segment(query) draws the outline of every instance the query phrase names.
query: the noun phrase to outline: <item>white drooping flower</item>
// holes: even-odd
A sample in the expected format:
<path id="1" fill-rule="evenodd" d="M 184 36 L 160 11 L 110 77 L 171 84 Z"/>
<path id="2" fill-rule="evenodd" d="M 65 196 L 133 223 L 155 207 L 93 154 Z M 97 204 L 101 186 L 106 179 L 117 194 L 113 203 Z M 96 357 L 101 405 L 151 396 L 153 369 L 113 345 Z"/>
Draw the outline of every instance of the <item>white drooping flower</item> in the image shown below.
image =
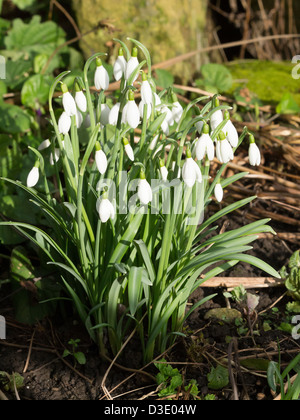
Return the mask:
<path id="1" fill-rule="evenodd" d="M 154 105 L 155 107 L 161 105 L 161 100 L 157 93 L 155 92 L 153 92 L 154 96 Z"/>
<path id="2" fill-rule="evenodd" d="M 224 118 L 228 120 L 224 128 L 223 129 L 226 135 L 226 137 L 229 142 L 233 148 L 236 148 L 238 145 L 239 136 L 237 130 L 229 118 L 230 118 L 229 112 L 227 111 L 225 111 L 224 116 Z"/>
<path id="3" fill-rule="evenodd" d="M 220 183 L 218 182 L 215 186 L 214 190 L 214 194 L 217 201 L 220 202 L 222 201 L 223 197 L 223 189 Z"/>
<path id="4" fill-rule="evenodd" d="M 107 126 L 105 125 L 109 124 L 109 119 L 110 111 L 111 111 L 108 105 L 105 103 L 106 104 L 101 104 L 101 111 L 100 118 L 100 122 L 102 126 Z"/>
<path id="5" fill-rule="evenodd" d="M 132 148 L 127 139 L 128 138 L 123 138 L 124 149 L 126 154 L 131 161 L 134 161 L 134 153 Z"/>
<path id="6" fill-rule="evenodd" d="M 111 109 L 109 113 L 108 120 L 109 124 L 114 126 L 117 125 L 119 112 L 120 108 L 120 102 L 117 102 Z"/>
<path id="7" fill-rule="evenodd" d="M 163 160 L 161 158 L 160 160 L 160 171 L 163 181 L 167 181 L 168 175 L 168 171 Z"/>
<path id="8" fill-rule="evenodd" d="M 125 73 L 127 64 L 126 60 L 124 56 L 124 53 L 122 48 L 119 49 L 118 57 L 115 62 L 113 67 L 113 71 L 114 77 L 116 81 L 119 81 Z"/>
<path id="9" fill-rule="evenodd" d="M 52 167 L 55 163 L 56 161 L 57 163 L 60 157 L 60 150 L 59 148 L 55 148 L 54 153 L 54 157 L 52 152 L 50 155 L 50 159 L 49 157 L 50 164 Z"/>
<path id="10" fill-rule="evenodd" d="M 143 72 L 142 75 L 141 94 L 141 98 L 142 102 L 148 105 L 152 105 L 153 101 L 153 96 L 151 87 L 149 81 L 148 82 L 146 73 Z"/>
<path id="11" fill-rule="evenodd" d="M 75 114 L 76 120 L 76 124 L 77 128 L 80 128 L 83 122 L 83 117 L 80 111 L 78 110 L 76 110 L 76 116 Z"/>
<path id="12" fill-rule="evenodd" d="M 190 149 L 188 147 L 186 154 L 186 160 L 183 166 L 182 171 L 182 177 L 185 184 L 189 187 L 193 187 L 196 181 L 200 183 L 202 182 L 202 174 L 200 169 L 197 163 L 192 158 Z"/>
<path id="13" fill-rule="evenodd" d="M 96 63 L 97 66 L 94 77 L 94 83 L 97 90 L 107 90 L 109 86 L 109 76 L 107 71 L 104 67 L 100 58 L 97 58 Z"/>
<path id="14" fill-rule="evenodd" d="M 212 132 L 216 131 L 215 130 L 223 121 L 224 120 L 223 115 L 221 110 L 216 110 L 211 116 L 210 120 L 210 124 Z"/>
<path id="15" fill-rule="evenodd" d="M 62 96 L 62 102 L 64 110 L 69 117 L 76 115 L 77 107 L 76 108 L 76 103 L 73 97 L 69 91 L 68 92 L 68 87 L 64 84 L 63 83 L 61 87 L 63 95 Z"/>
<path id="16" fill-rule="evenodd" d="M 222 132 L 219 135 L 219 139 L 217 140 L 216 151 L 217 158 L 222 164 L 227 163 L 234 158 L 233 150 L 230 144 L 226 138 L 224 132 L 220 131 Z"/>
<path id="17" fill-rule="evenodd" d="M 196 142 L 195 146 L 195 150 L 196 156 L 198 160 L 202 160 L 204 158 L 205 154 L 210 161 L 214 159 L 215 150 L 214 152 L 214 144 L 209 134 L 209 127 L 206 123 L 203 127 L 202 133 L 200 137 Z"/>
<path id="18" fill-rule="evenodd" d="M 171 110 L 174 121 L 177 123 L 179 122 L 182 116 L 183 112 L 183 108 L 177 99 L 176 95 L 173 92 L 172 97 L 172 102 L 173 100 L 172 108 Z"/>
<path id="19" fill-rule="evenodd" d="M 115 217 L 115 209 L 113 205 L 109 200 L 106 193 L 104 193 L 103 198 L 97 203 L 97 207 L 100 219 L 102 223 L 106 223 L 109 219 L 113 220 Z"/>
<path id="20" fill-rule="evenodd" d="M 149 150 L 152 150 L 150 151 L 154 150 L 155 146 L 156 147 L 158 139 L 159 139 L 159 134 L 157 134 L 151 141 L 149 146 Z"/>
<path id="21" fill-rule="evenodd" d="M 132 51 L 132 53 L 131 57 L 127 63 L 125 73 L 125 79 L 128 80 L 133 72 L 138 67 L 139 63 L 137 56 L 138 55 L 138 51 L 136 47 L 134 47 Z M 137 73 L 132 82 L 133 83 L 135 82 L 138 77 L 138 73 Z"/>
<path id="22" fill-rule="evenodd" d="M 48 148 L 51 144 L 50 140 L 48 139 L 47 139 L 40 143 L 39 147 L 38 145 L 38 150 L 41 151 Z"/>
<path id="23" fill-rule="evenodd" d="M 255 166 L 259 166 L 261 162 L 261 154 L 259 149 L 255 142 L 254 136 L 251 133 L 250 138 L 250 142 L 248 156 L 249 154 L 249 161 L 250 165 Z"/>
<path id="24" fill-rule="evenodd" d="M 150 117 L 152 112 L 152 105 L 150 104 L 145 104 L 142 100 L 139 104 L 139 110 L 141 118 L 145 117 L 144 116 L 144 106 L 147 105 L 147 121 Z"/>
<path id="25" fill-rule="evenodd" d="M 131 128 L 136 129 L 140 122 L 140 114 L 139 109 L 135 102 L 134 97 L 134 93 L 130 90 L 128 96 L 128 101 L 123 110 L 123 121 L 124 121 L 129 124 Z"/>
<path id="26" fill-rule="evenodd" d="M 95 156 L 96 165 L 98 169 L 98 170 L 102 175 L 106 172 L 108 163 L 107 160 L 107 158 L 105 154 L 102 150 L 99 142 L 96 142 L 95 149 L 96 149 Z"/>
<path id="27" fill-rule="evenodd" d="M 165 135 L 168 135 L 169 133 L 169 129 L 174 123 L 173 115 L 171 111 L 166 105 L 162 105 L 160 109 L 160 110 L 162 114 L 166 113 L 165 119 L 163 121 L 161 125 L 161 128 Z"/>
<path id="28" fill-rule="evenodd" d="M 64 111 L 61 115 L 58 122 L 58 127 L 60 134 L 66 135 L 70 130 L 71 126 L 71 117 Z"/>
<path id="29" fill-rule="evenodd" d="M 27 187 L 30 188 L 34 187 L 38 182 L 39 180 L 39 162 L 37 162 L 33 168 L 30 171 L 27 177 Z"/>
<path id="30" fill-rule="evenodd" d="M 83 91 L 81 90 L 80 89 L 78 85 L 76 83 L 76 87 L 75 100 L 76 104 L 79 110 L 84 113 L 87 111 L 87 100 L 85 95 Z"/>
<path id="31" fill-rule="evenodd" d="M 141 204 L 146 205 L 150 202 L 152 201 L 153 195 L 152 190 L 150 185 L 146 179 L 145 174 L 143 170 L 141 170 L 139 183 L 138 186 L 138 197 L 141 203 Z"/>

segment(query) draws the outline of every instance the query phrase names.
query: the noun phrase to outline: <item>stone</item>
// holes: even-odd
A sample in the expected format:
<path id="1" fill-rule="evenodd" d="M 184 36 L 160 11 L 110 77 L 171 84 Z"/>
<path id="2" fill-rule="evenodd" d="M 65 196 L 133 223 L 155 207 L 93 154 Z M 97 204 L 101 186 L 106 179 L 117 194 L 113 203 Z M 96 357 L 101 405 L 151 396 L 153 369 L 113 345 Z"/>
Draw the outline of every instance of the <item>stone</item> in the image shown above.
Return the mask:
<path id="1" fill-rule="evenodd" d="M 215 308 L 210 310 L 204 315 L 204 319 L 206 320 L 215 319 L 228 323 L 234 323 L 235 320 L 238 319 L 242 318 L 242 314 L 238 310 L 229 308 Z"/>
<path id="2" fill-rule="evenodd" d="M 200 48 L 204 46 L 207 4 L 205 0 L 153 0 L 138 1 L 134 0 L 124 0 L 120 2 L 114 2 L 110 0 L 72 0 L 74 10 L 80 30 L 83 34 L 96 26 L 100 21 L 107 22 L 108 26 L 102 27 L 98 30 L 88 35 L 82 40 L 81 45 L 86 58 L 97 52 L 105 52 L 109 53 L 110 64 L 114 64 L 120 44 L 111 42 L 113 38 L 117 38 L 127 43 L 126 38 L 131 37 L 143 43 L 148 49 L 151 55 L 153 65 L 157 63 Z M 189 60 L 177 64 L 169 70 L 176 76 L 180 76 L 180 80 L 188 80 L 191 76 L 201 65 L 201 57 L 195 56 Z M 139 59 L 144 59 L 141 53 Z"/>

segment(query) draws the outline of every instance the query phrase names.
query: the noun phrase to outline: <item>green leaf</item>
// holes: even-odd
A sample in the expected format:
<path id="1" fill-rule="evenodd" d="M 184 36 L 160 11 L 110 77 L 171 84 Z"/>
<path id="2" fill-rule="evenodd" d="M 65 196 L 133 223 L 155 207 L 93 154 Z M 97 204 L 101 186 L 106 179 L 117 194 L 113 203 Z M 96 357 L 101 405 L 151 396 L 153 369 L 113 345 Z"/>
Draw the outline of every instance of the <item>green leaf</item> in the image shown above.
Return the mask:
<path id="1" fill-rule="evenodd" d="M 38 15 L 34 15 L 29 23 L 25 23 L 22 19 L 15 19 L 13 22 L 12 28 L 4 40 L 5 45 L 7 50 L 16 51 L 26 53 L 38 53 L 50 54 L 60 45 L 65 41 L 65 33 L 54 21 L 48 21 L 41 23 L 41 17 Z"/>
<path id="2" fill-rule="evenodd" d="M 12 0 L 13 3 L 21 10 L 26 10 L 26 9 L 31 7 L 35 4 L 37 0 Z"/>
<path id="3" fill-rule="evenodd" d="M 283 96 L 280 102 L 277 106 L 276 109 L 276 113 L 281 114 L 298 114 L 300 111 L 300 107 L 297 103 L 292 94 L 288 92 L 286 92 Z"/>
<path id="4" fill-rule="evenodd" d="M 86 363 L 86 359 L 85 355 L 81 352 L 76 352 L 75 354 L 74 352 L 74 357 L 80 365 L 85 365 Z"/>
<path id="5" fill-rule="evenodd" d="M 201 67 L 201 71 L 204 79 L 200 79 L 196 80 L 196 85 L 200 86 L 204 86 L 207 91 L 214 93 L 224 92 L 228 90 L 232 87 L 233 80 L 230 71 L 224 66 L 220 64 L 212 63 L 207 63 Z"/>
<path id="6" fill-rule="evenodd" d="M 132 266 L 130 270 L 128 278 L 128 296 L 130 312 L 132 316 L 134 316 L 139 302 L 139 298 L 141 289 L 142 278 L 144 269 L 143 267 L 136 267 Z"/>
<path id="7" fill-rule="evenodd" d="M 155 72 L 157 77 L 156 78 L 156 84 L 161 87 L 166 89 L 173 85 L 174 83 L 174 77 L 169 71 L 162 69 L 156 69 Z"/>
<path id="8" fill-rule="evenodd" d="M 29 115 L 23 110 L 17 106 L 4 103 L 0 103 L 0 131 L 3 133 L 15 134 L 24 132 L 30 129 L 31 123 Z"/>
<path id="9" fill-rule="evenodd" d="M 208 387 L 211 389 L 217 390 L 221 389 L 225 387 L 229 384 L 229 376 L 228 369 L 220 365 L 219 365 L 215 368 L 213 367 L 210 372 L 207 376 L 208 382 Z"/>
<path id="10" fill-rule="evenodd" d="M 44 105 L 47 103 L 50 85 L 50 81 L 48 76 L 44 76 L 40 74 L 36 74 L 28 79 L 24 84 L 22 88 L 21 94 L 21 98 L 22 104 L 26 106 L 35 110 L 39 109 L 40 105 Z"/>

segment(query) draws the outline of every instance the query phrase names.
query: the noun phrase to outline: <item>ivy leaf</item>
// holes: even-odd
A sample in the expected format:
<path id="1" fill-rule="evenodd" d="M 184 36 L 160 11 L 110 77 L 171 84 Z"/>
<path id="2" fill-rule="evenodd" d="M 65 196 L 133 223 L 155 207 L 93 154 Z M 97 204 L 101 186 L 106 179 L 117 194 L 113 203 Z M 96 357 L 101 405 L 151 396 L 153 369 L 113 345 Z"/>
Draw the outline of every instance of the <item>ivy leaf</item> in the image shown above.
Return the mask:
<path id="1" fill-rule="evenodd" d="M 0 103 L 0 132 L 4 133 L 8 133 L 15 134 L 24 132 L 30 129 L 31 123 L 29 115 L 23 110 L 17 106 L 4 103 Z"/>
<path id="2" fill-rule="evenodd" d="M 230 71 L 224 66 L 220 64 L 213 63 L 209 63 L 201 66 L 201 71 L 203 76 L 203 80 L 201 79 L 196 80 L 196 85 L 200 86 L 204 86 L 206 90 L 213 93 L 217 93 L 227 91 L 232 87 L 233 80 Z"/>
<path id="3" fill-rule="evenodd" d="M 40 74 L 36 74 L 28 79 L 24 84 L 21 93 L 21 98 L 22 104 L 35 110 L 40 108 L 40 106 L 46 104 L 48 97 L 50 85 L 50 80 L 48 76 L 44 76 Z"/>

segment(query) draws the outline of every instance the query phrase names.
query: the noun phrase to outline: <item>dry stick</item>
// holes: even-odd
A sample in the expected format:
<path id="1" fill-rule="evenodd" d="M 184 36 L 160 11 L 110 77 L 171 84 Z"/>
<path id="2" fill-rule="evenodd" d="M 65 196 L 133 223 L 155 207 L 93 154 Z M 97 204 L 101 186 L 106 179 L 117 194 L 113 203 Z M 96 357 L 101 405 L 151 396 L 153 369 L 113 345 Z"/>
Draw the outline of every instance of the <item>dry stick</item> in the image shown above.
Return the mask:
<path id="1" fill-rule="evenodd" d="M 251 0 L 247 0 L 246 11 L 246 17 L 245 21 L 244 28 L 243 40 L 247 40 L 249 35 L 249 30 L 251 15 Z M 240 59 L 244 59 L 245 55 L 246 48 L 246 44 L 242 45 L 240 53 Z"/>
<path id="2" fill-rule="evenodd" d="M 23 373 L 27 373 L 26 372 L 28 368 L 31 355 L 33 343 L 34 335 L 35 337 L 35 332 L 36 330 L 34 329 L 30 342 L 29 351 L 28 349 L 28 354 L 24 369 L 23 368 Z"/>
<path id="3" fill-rule="evenodd" d="M 8 399 L 2 391 L 0 389 L 0 400 L 3 400 L 8 401 Z"/>
<path id="4" fill-rule="evenodd" d="M 53 4 L 62 12 L 69 21 L 73 27 L 77 35 L 77 36 L 81 36 L 81 33 L 74 19 L 73 18 L 63 6 L 56 0 L 51 0 L 50 7 L 51 13 L 50 11 L 51 15 L 53 11 Z"/>
<path id="5" fill-rule="evenodd" d="M 228 369 L 230 380 L 232 386 L 233 392 L 233 400 L 238 401 L 239 399 L 238 395 L 238 391 L 234 375 L 232 367 L 232 361 L 233 363 L 232 356 L 233 340 L 231 340 L 229 344 L 228 351 Z"/>

